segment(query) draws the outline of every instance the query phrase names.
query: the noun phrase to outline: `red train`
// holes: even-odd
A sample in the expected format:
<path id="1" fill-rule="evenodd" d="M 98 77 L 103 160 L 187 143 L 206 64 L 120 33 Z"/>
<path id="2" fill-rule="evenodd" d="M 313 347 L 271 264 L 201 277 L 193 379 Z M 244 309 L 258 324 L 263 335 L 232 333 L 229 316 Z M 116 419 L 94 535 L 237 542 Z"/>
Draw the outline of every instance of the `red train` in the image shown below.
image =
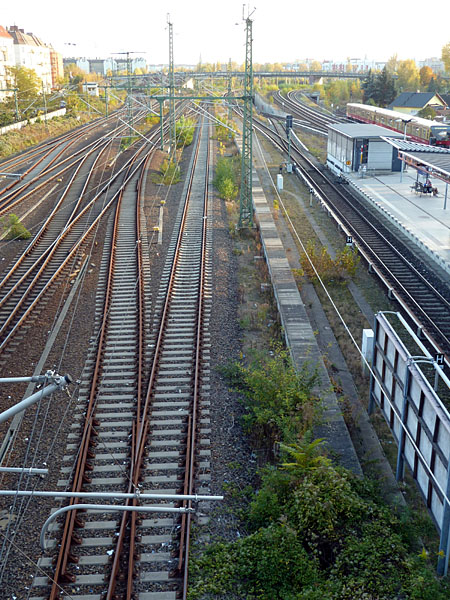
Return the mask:
<path id="1" fill-rule="evenodd" d="M 406 128 L 406 134 L 410 140 L 422 143 L 450 148 L 450 125 L 443 123 L 414 116 L 408 114 L 368 105 L 353 103 L 347 104 L 347 116 L 356 120 L 363 122 L 376 124 L 397 132 L 404 133 Z"/>

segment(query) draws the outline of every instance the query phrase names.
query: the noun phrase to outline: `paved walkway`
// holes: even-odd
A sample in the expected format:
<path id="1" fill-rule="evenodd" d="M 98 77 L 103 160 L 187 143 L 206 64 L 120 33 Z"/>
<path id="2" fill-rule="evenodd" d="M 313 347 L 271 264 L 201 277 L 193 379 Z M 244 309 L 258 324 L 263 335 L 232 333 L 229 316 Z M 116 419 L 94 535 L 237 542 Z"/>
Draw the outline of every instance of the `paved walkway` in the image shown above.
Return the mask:
<path id="1" fill-rule="evenodd" d="M 366 196 L 373 205 L 386 214 L 389 219 L 399 227 L 412 240 L 417 244 L 450 275 L 450 189 L 448 190 L 447 205 L 445 209 L 445 184 L 435 178 L 432 183 L 439 189 L 439 196 L 419 195 L 411 189 L 416 179 L 416 171 L 410 170 L 404 173 L 400 183 L 400 173 L 395 173 L 361 178 L 357 173 L 345 174 L 350 183 Z"/>

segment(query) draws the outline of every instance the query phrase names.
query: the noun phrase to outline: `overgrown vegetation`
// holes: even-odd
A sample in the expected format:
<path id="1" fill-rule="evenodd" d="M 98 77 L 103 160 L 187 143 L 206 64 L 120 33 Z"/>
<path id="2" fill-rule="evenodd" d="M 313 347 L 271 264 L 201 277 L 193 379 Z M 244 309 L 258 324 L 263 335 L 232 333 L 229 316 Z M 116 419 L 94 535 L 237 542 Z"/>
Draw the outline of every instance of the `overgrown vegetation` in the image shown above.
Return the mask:
<path id="1" fill-rule="evenodd" d="M 232 131 L 233 127 L 233 123 L 224 118 L 217 117 L 217 121 L 219 121 L 219 123 L 216 122 L 215 129 L 217 139 L 220 143 L 225 144 L 233 140 L 235 136 L 234 132 Z"/>
<path id="2" fill-rule="evenodd" d="M 121 138 L 120 147 L 120 151 L 124 151 L 128 148 L 136 141 L 139 139 L 139 136 L 133 135 L 135 136 L 125 136 Z"/>
<path id="3" fill-rule="evenodd" d="M 19 217 L 15 214 L 11 214 L 4 217 L 0 218 L 0 222 L 3 227 L 7 240 L 24 239 L 29 239 L 31 236 L 31 234 L 20 221 Z"/>
<path id="4" fill-rule="evenodd" d="M 79 119 L 68 117 L 60 117 L 48 121 L 47 124 L 41 123 L 30 124 L 19 130 L 14 130 L 6 133 L 0 136 L 0 158 L 4 158 L 21 151 L 29 147 L 39 143 L 47 138 L 59 135 L 88 121 L 88 117 Z"/>
<path id="5" fill-rule="evenodd" d="M 251 436 L 255 444 L 259 447 L 265 446 L 270 449 L 280 440 L 292 442 L 305 435 L 312 425 L 314 417 L 318 414 L 318 400 L 312 392 L 314 384 L 318 381 L 316 370 L 305 367 L 299 374 L 295 369 L 287 351 L 276 346 L 270 355 L 257 354 L 251 364 L 247 366 L 242 363 L 236 363 L 225 367 L 223 371 L 229 379 L 234 389 L 238 390 L 243 396 L 247 412 L 244 418 L 244 428 Z"/>
<path id="6" fill-rule="evenodd" d="M 342 282 L 347 280 L 355 275 L 360 259 L 356 248 L 352 248 L 347 246 L 342 250 L 338 251 L 335 259 L 332 258 L 327 248 L 322 245 L 319 249 L 311 239 L 306 245 L 306 251 L 311 260 L 310 261 L 304 252 L 301 256 L 301 262 L 304 273 L 313 281 L 317 280 L 316 270 L 322 281 L 328 282 L 331 281 Z M 312 261 L 316 271 L 312 267 L 311 262 Z"/>
<path id="7" fill-rule="evenodd" d="M 222 157 L 218 159 L 215 171 L 215 175 L 213 183 L 220 197 L 228 201 L 236 198 L 238 192 L 239 178 L 239 157 L 230 158 Z"/>
<path id="8" fill-rule="evenodd" d="M 189 145 L 192 143 L 196 124 L 194 120 L 186 117 L 183 114 L 176 123 L 176 131 L 177 147 L 181 148 Z"/>
<path id="9" fill-rule="evenodd" d="M 162 164 L 159 173 L 155 173 L 152 178 L 153 183 L 168 185 L 174 184 L 178 183 L 181 179 L 181 175 L 180 168 L 178 163 L 172 160 L 165 159 Z"/>
<path id="10" fill-rule="evenodd" d="M 281 446 L 281 458 L 278 465 L 268 465 L 261 471 L 262 483 L 250 504 L 247 515 L 248 535 L 233 542 L 210 544 L 201 556 L 191 561 L 189 600 L 212 598 L 220 599 L 299 600 L 446 600 L 450 591 L 449 583 L 437 579 L 428 563 L 427 553 L 417 543 L 419 524 L 410 513 L 396 514 L 383 503 L 373 484 L 366 479 L 361 480 L 349 471 L 335 465 L 320 451 L 320 439 L 311 443 L 301 441 Z"/>

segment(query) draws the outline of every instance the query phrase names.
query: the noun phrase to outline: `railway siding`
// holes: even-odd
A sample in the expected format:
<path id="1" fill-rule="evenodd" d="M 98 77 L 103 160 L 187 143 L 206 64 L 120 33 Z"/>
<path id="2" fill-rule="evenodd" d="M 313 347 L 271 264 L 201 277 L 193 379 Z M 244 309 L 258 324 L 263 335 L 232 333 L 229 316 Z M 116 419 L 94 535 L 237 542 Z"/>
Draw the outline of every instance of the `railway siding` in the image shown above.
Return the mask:
<path id="1" fill-rule="evenodd" d="M 296 283 L 292 274 L 283 244 L 280 238 L 265 195 L 256 171 L 253 169 L 253 201 L 265 257 L 268 267 L 287 345 L 289 349 L 295 366 L 298 370 L 305 364 L 318 365 L 321 383 L 317 392 L 322 399 L 324 410 L 322 417 L 322 423 L 315 431 L 316 437 L 323 437 L 331 449 L 339 458 L 341 464 L 362 476 L 362 470 L 335 394 L 331 391 L 332 387 L 325 365 Z"/>

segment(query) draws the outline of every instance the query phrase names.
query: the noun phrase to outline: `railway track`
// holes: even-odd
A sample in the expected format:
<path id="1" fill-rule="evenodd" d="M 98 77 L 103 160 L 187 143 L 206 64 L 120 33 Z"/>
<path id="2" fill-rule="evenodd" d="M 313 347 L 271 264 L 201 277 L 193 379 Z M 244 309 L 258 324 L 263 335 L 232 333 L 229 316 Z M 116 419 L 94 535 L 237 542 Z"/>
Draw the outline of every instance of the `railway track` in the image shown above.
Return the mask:
<path id="1" fill-rule="evenodd" d="M 274 96 L 275 102 L 286 111 L 290 112 L 294 117 L 294 125 L 317 134 L 326 136 L 328 131 L 328 125 L 333 123 L 342 122 L 342 119 L 333 115 L 326 115 L 323 111 L 315 110 L 299 100 L 295 92 L 289 92 L 287 97 L 282 96 L 278 91 Z"/>
<path id="2" fill-rule="evenodd" d="M 96 305 L 97 330 L 92 340 L 80 387 L 80 395 L 72 433 L 66 452 L 60 489 L 89 492 L 129 492 L 135 495 L 128 505 L 141 505 L 139 494 L 151 492 L 168 496 L 169 502 L 157 499 L 149 506 L 161 511 L 155 516 L 97 510 L 71 511 L 62 523 L 54 528 L 50 543 L 56 555 L 56 567 L 52 570 L 53 556 L 44 557 L 39 563 L 54 583 L 42 576 L 35 577 L 31 596 L 35 598 L 59 598 L 63 590 L 73 598 L 98 600 L 105 598 L 138 598 L 142 600 L 173 600 L 186 597 L 192 501 L 176 503 L 170 495 L 207 493 L 209 478 L 209 419 L 208 415 L 210 276 L 210 232 L 208 226 L 209 139 L 207 125 L 203 124 L 192 166 L 192 173 L 183 194 L 157 295 L 152 299 L 149 289 L 148 249 L 144 230 L 139 221 L 140 192 L 145 171 L 145 159 L 136 159 L 130 167 L 117 207 L 109 242 L 105 248 Z"/>
<path id="3" fill-rule="evenodd" d="M 417 258 L 407 243 L 402 241 L 400 233 L 389 228 L 375 211 L 370 211 L 366 203 L 354 196 L 342 190 L 342 185 L 338 184 L 323 172 L 302 152 L 294 146 L 291 150 L 291 154 L 296 163 L 298 172 L 306 184 L 311 187 L 345 232 L 350 235 L 368 264 L 371 271 L 376 273 L 386 287 L 391 298 L 397 300 L 404 314 L 409 321 L 424 337 L 434 352 L 442 352 L 446 358 L 447 366 L 450 362 L 450 289 L 448 283 L 438 278 L 431 268 Z M 278 133 L 258 123 L 257 128 L 274 142 L 283 152 L 287 152 L 287 144 L 278 124 L 274 122 L 273 127 L 278 129 Z"/>
<path id="4" fill-rule="evenodd" d="M 90 186 L 99 163 L 107 161 L 112 141 L 101 140 L 81 158 L 67 186 L 61 193 L 48 217 L 35 236 L 0 282 L 0 352 L 6 348 L 19 327 L 23 326 L 26 319 L 64 270 L 80 268 L 83 244 L 87 241 L 89 234 L 101 218 L 105 215 L 121 184 L 124 173 L 124 166 L 111 176 L 104 174 L 97 186 L 97 190 L 93 195 Z"/>
<path id="5" fill-rule="evenodd" d="M 5 178 L 1 180 L 3 185 L 0 190 L 0 212 L 5 213 L 4 209 L 13 198 L 20 194 L 33 183 L 44 177 L 53 165 L 63 159 L 62 155 L 68 152 L 73 145 L 81 142 L 84 148 L 87 137 L 98 131 L 103 134 L 106 127 L 117 129 L 115 125 L 117 118 L 123 111 L 117 111 L 114 115 L 91 122 L 75 130 L 70 131 L 52 140 L 47 141 L 0 163 L 0 171 Z M 113 131 L 109 131 L 109 135 L 113 135 Z"/>

